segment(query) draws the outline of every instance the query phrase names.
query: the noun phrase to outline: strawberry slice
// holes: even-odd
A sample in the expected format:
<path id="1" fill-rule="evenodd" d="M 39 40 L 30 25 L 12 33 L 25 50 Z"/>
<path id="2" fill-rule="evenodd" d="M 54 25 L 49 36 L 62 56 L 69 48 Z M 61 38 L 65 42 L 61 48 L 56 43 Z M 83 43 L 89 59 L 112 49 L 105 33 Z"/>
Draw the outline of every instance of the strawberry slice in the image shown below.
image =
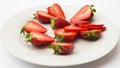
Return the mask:
<path id="1" fill-rule="evenodd" d="M 106 29 L 106 27 L 104 27 L 104 24 L 95 24 L 85 23 L 81 23 L 77 25 L 82 28 L 87 28 L 89 30 L 98 30 L 105 31 Z"/>
<path id="2" fill-rule="evenodd" d="M 90 24 L 92 22 L 86 21 L 74 21 L 76 22 L 72 22 L 71 24 L 75 25 L 79 26 L 77 25 L 86 24 Z"/>
<path id="3" fill-rule="evenodd" d="M 90 40 L 96 40 L 100 38 L 101 36 L 101 30 L 87 30 L 85 31 L 80 31 L 80 34 L 83 39 Z"/>
<path id="4" fill-rule="evenodd" d="M 63 29 L 65 28 L 61 28 L 54 30 L 55 37 L 57 42 L 62 42 L 66 40 L 66 41 L 70 41 L 74 39 L 76 37 L 77 33 L 78 32 L 73 31 L 67 32 Z"/>
<path id="5" fill-rule="evenodd" d="M 78 26 L 82 28 L 89 28 L 90 23 L 86 22 L 82 23 L 79 23 Z"/>
<path id="6" fill-rule="evenodd" d="M 47 10 L 49 14 L 50 14 L 56 17 L 59 16 L 63 18 L 65 18 L 64 12 L 63 11 L 60 5 L 56 3 L 51 6 L 47 8 L 49 9 Z"/>
<path id="7" fill-rule="evenodd" d="M 52 43 L 52 44 L 47 47 L 54 49 L 52 50 L 54 50 L 54 54 L 66 55 L 71 53 L 73 51 L 74 45 L 73 43 Z"/>
<path id="8" fill-rule="evenodd" d="M 35 32 L 39 32 L 43 33 L 47 32 L 47 29 L 43 26 L 37 22 L 33 20 L 31 20 L 27 22 L 23 27 L 21 31 L 21 33 L 25 34 L 25 32 L 29 33 L 34 31 Z"/>
<path id="9" fill-rule="evenodd" d="M 57 28 L 62 28 L 68 25 L 70 25 L 70 23 L 66 20 L 63 18 L 59 16 L 55 17 L 57 18 L 51 19 L 51 25 L 52 29 Z"/>
<path id="10" fill-rule="evenodd" d="M 78 32 L 83 30 L 87 30 L 87 28 L 81 28 L 77 26 L 73 25 L 68 26 L 64 27 L 65 31 L 74 31 Z"/>
<path id="11" fill-rule="evenodd" d="M 55 17 L 51 15 L 44 11 L 37 11 L 35 15 L 35 18 L 42 23 L 50 23 L 50 19 Z"/>
<path id="12" fill-rule="evenodd" d="M 70 20 L 72 24 L 73 23 L 77 21 L 87 21 L 91 20 L 94 14 L 92 13 L 97 11 L 93 8 L 95 6 L 93 5 L 89 6 L 91 5 L 86 5 L 82 7 Z"/>
<path id="13" fill-rule="evenodd" d="M 54 42 L 54 38 L 51 37 L 45 34 L 37 32 L 32 32 L 30 33 L 25 35 L 26 37 L 26 42 L 30 42 L 35 46 L 41 46 L 53 43 Z"/>

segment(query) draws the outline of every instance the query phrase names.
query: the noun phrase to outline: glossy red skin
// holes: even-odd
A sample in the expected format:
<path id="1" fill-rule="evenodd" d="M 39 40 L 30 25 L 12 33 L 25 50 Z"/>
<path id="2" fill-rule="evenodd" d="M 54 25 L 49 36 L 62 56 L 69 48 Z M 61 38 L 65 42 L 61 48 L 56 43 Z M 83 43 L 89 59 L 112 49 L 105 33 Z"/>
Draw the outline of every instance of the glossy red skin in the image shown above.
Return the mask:
<path id="1" fill-rule="evenodd" d="M 59 53 L 57 54 L 65 55 L 69 54 L 73 51 L 74 45 L 73 43 L 52 43 L 56 45 L 56 44 L 62 46 L 62 51 Z"/>
<path id="2" fill-rule="evenodd" d="M 28 23 L 24 25 L 23 29 L 28 33 L 35 31 L 33 32 L 39 32 L 43 33 L 47 32 L 47 29 L 43 26 L 37 22 L 33 20 L 31 20 L 27 22 Z"/>
<path id="3" fill-rule="evenodd" d="M 51 15 L 44 11 L 37 11 L 36 15 L 36 19 L 40 21 L 42 23 L 50 23 L 50 21 L 52 18 L 56 18 L 55 17 Z"/>
<path id="4" fill-rule="evenodd" d="M 86 5 L 82 7 L 74 16 L 70 19 L 71 23 L 78 21 L 90 21 L 92 19 L 93 15 L 93 13 L 90 6 L 88 5 Z"/>
<path id="5" fill-rule="evenodd" d="M 33 38 L 32 38 L 31 42 L 33 45 L 39 47 L 37 46 L 41 46 L 53 43 L 54 42 L 54 38 L 51 37 L 45 34 L 36 32 L 32 32 L 29 34 L 31 34 L 35 37 Z"/>
<path id="6" fill-rule="evenodd" d="M 49 14 L 50 14 L 56 17 L 59 16 L 65 19 L 65 15 L 60 5 L 56 3 L 51 6 L 47 8 L 49 9 L 47 10 Z"/>
<path id="7" fill-rule="evenodd" d="M 65 28 L 58 28 L 60 29 L 55 29 L 54 32 L 55 35 L 59 34 L 63 34 L 66 41 L 70 41 L 74 39 L 76 37 L 77 33 L 78 32 L 74 31 L 67 32 L 63 29 Z"/>
<path id="8" fill-rule="evenodd" d="M 56 17 L 55 26 L 57 28 L 62 28 L 69 25 L 71 24 L 66 20 L 63 18 L 59 16 Z"/>

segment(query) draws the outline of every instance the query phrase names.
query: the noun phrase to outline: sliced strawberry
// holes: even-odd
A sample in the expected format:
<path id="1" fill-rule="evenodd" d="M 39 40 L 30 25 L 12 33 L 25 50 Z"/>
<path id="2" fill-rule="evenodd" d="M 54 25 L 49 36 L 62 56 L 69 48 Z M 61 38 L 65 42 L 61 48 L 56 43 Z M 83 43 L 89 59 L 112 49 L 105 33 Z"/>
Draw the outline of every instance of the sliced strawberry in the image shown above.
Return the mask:
<path id="1" fill-rule="evenodd" d="M 63 18 L 59 16 L 55 17 L 57 18 L 51 19 L 51 25 L 52 29 L 57 28 L 62 28 L 68 25 L 70 25 L 70 23 L 66 20 Z"/>
<path id="2" fill-rule="evenodd" d="M 60 5 L 56 3 L 52 5 L 53 6 L 48 7 L 48 13 L 56 17 L 59 16 L 63 18 L 65 18 L 64 12 L 63 11 Z"/>
<path id="3" fill-rule="evenodd" d="M 91 20 L 93 16 L 93 12 L 97 12 L 96 11 L 93 7 L 95 7 L 93 5 L 89 6 L 91 5 L 86 5 L 82 7 L 70 20 L 72 24 L 73 23 L 77 21 L 87 21 Z"/>
<path id="4" fill-rule="evenodd" d="M 73 25 L 68 26 L 64 27 L 65 31 L 74 31 L 78 32 L 82 30 L 85 30 L 87 28 L 81 28 L 77 26 Z"/>
<path id="5" fill-rule="evenodd" d="M 98 30 L 105 31 L 106 29 L 106 27 L 89 27 L 89 30 Z"/>
<path id="6" fill-rule="evenodd" d="M 26 42 L 30 42 L 35 46 L 42 46 L 48 44 L 50 44 L 54 42 L 54 38 L 51 37 L 45 34 L 37 32 L 32 32 L 26 35 Z"/>
<path id="7" fill-rule="evenodd" d="M 78 26 L 82 28 L 89 28 L 90 23 L 86 22 L 82 22 L 84 23 L 79 23 Z"/>
<path id="8" fill-rule="evenodd" d="M 89 27 L 103 27 L 105 25 L 103 24 L 89 24 Z"/>
<path id="9" fill-rule="evenodd" d="M 77 25 L 86 24 L 90 24 L 92 22 L 86 21 L 74 21 L 76 22 L 72 22 L 71 24 L 75 25 L 79 26 Z"/>
<path id="10" fill-rule="evenodd" d="M 35 32 L 39 32 L 43 33 L 47 32 L 47 29 L 43 26 L 37 22 L 33 20 L 31 20 L 27 22 L 23 27 L 21 31 L 21 33 L 25 33 L 25 32 L 29 33 L 34 31 Z"/>
<path id="11" fill-rule="evenodd" d="M 58 43 L 59 42 L 63 42 L 64 40 L 69 41 L 73 40 L 76 36 L 77 34 L 77 32 L 73 31 L 67 32 L 63 29 L 65 28 L 61 28 L 54 30 L 55 37 Z"/>
<path id="12" fill-rule="evenodd" d="M 50 19 L 54 18 L 55 17 L 51 15 L 44 11 L 37 11 L 35 15 L 35 18 L 41 22 L 42 23 L 50 23 Z"/>
<path id="13" fill-rule="evenodd" d="M 73 43 L 51 43 L 53 44 L 49 45 L 49 48 L 53 48 L 54 52 L 54 54 L 59 54 L 64 55 L 69 54 L 73 51 L 74 45 Z"/>
<path id="14" fill-rule="evenodd" d="M 101 36 L 101 30 L 87 30 L 85 31 L 80 31 L 80 34 L 83 39 L 92 40 L 96 40 L 100 38 Z"/>

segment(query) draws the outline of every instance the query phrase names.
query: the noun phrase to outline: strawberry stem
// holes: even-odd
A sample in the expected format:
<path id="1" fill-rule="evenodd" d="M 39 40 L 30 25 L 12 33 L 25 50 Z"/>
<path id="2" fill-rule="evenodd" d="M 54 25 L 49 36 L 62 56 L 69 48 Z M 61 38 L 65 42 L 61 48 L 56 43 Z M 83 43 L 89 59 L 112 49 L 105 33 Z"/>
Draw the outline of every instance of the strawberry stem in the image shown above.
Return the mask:
<path id="1" fill-rule="evenodd" d="M 20 32 L 20 34 L 21 34 L 25 35 L 25 31 L 23 27 L 22 28 Z"/>
<path id="2" fill-rule="evenodd" d="M 63 34 L 57 34 L 56 36 L 55 34 L 56 42 L 64 42 L 65 41 L 64 36 Z"/>
<path id="3" fill-rule="evenodd" d="M 55 29 L 55 23 L 56 19 L 52 18 L 51 21 L 51 25 L 52 29 Z"/>
<path id="4" fill-rule="evenodd" d="M 25 35 L 26 37 L 25 36 L 26 40 L 24 40 L 28 43 L 29 42 L 31 42 L 32 38 L 34 38 L 32 34 L 31 35 L 30 33 Z"/>
<path id="5" fill-rule="evenodd" d="M 94 5 L 90 5 L 92 12 L 96 12 L 96 8 L 95 10 Z"/>
<path id="6" fill-rule="evenodd" d="M 50 48 L 54 49 L 54 54 L 58 54 L 61 53 L 63 47 L 60 45 L 54 44 L 52 44 L 47 47 Z"/>

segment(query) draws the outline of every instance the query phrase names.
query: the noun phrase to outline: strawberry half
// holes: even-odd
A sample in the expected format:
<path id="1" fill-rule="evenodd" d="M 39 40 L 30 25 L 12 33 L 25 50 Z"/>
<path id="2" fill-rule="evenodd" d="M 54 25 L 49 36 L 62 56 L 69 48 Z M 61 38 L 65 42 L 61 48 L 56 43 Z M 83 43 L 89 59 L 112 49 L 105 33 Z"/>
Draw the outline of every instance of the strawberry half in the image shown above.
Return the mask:
<path id="1" fill-rule="evenodd" d="M 80 34 L 83 39 L 92 40 L 96 40 L 100 38 L 101 36 L 101 30 L 87 30 L 85 31 L 80 31 Z"/>
<path id="2" fill-rule="evenodd" d="M 23 27 L 21 31 L 21 33 L 25 34 L 26 31 L 28 33 L 33 32 L 38 32 L 43 33 L 47 32 L 47 29 L 43 26 L 37 22 L 33 20 L 31 20 L 27 22 Z"/>
<path id="3" fill-rule="evenodd" d="M 73 43 L 53 43 L 47 47 L 54 49 L 52 50 L 54 50 L 54 54 L 59 54 L 64 55 L 69 54 L 73 51 L 74 45 Z"/>
<path id="4" fill-rule="evenodd" d="M 95 6 L 93 5 L 89 6 L 91 5 L 86 5 L 82 7 L 70 20 L 72 24 L 73 23 L 77 21 L 87 21 L 91 20 L 94 14 L 92 13 L 97 11 L 93 8 Z"/>
<path id="5" fill-rule="evenodd" d="M 51 25 L 52 29 L 57 28 L 62 28 L 71 24 L 66 20 L 63 18 L 59 16 L 58 16 L 55 18 L 51 19 Z"/>
<path id="6" fill-rule="evenodd" d="M 51 15 L 44 11 L 37 11 L 35 15 L 35 18 L 42 23 L 50 23 L 50 19 L 54 18 L 55 17 Z"/>
<path id="7" fill-rule="evenodd" d="M 56 17 L 59 16 L 65 19 L 65 16 L 63 11 L 60 5 L 56 3 L 51 6 L 47 8 L 49 9 L 47 10 L 49 14 L 50 14 Z"/>
<path id="8" fill-rule="evenodd" d="M 78 32 L 73 31 L 67 32 L 63 29 L 65 28 L 61 28 L 54 30 L 55 37 L 57 42 L 62 42 L 66 40 L 66 41 L 70 41 L 74 39 L 76 37 L 77 33 Z"/>
<path id="9" fill-rule="evenodd" d="M 45 34 L 37 32 L 32 32 L 30 33 L 25 35 L 26 37 L 26 42 L 30 42 L 35 46 L 41 46 L 53 43 L 54 42 L 54 38 L 51 37 Z"/>

